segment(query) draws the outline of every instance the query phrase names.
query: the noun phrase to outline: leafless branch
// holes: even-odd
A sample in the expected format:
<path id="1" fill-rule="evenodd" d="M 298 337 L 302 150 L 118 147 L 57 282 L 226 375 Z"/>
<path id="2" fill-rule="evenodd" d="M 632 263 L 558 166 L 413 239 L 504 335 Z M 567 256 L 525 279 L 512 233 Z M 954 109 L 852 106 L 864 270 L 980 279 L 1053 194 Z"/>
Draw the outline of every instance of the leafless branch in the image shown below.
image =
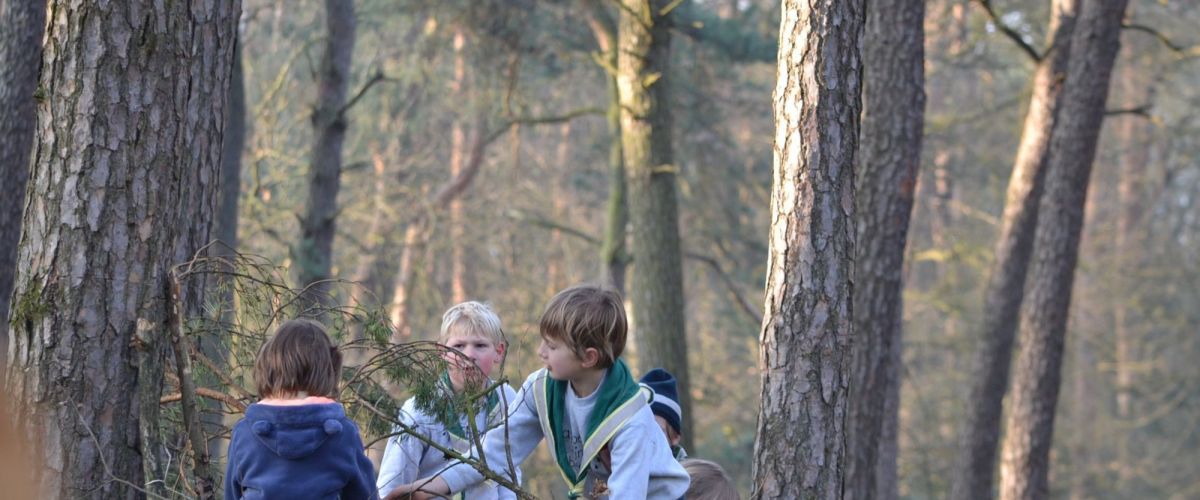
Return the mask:
<path id="1" fill-rule="evenodd" d="M 996 27 L 1006 36 L 1016 43 L 1020 49 L 1036 63 L 1041 61 L 1044 56 L 1022 38 L 1021 34 L 1016 31 L 1000 20 L 995 12 L 990 0 L 975 0 L 985 11 Z"/>

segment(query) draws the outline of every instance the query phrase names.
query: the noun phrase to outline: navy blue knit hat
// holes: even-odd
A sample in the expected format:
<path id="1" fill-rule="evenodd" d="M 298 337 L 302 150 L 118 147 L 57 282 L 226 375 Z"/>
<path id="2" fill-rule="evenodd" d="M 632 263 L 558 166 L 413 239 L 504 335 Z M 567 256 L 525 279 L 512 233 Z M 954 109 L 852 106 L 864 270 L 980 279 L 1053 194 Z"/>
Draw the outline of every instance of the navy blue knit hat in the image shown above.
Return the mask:
<path id="1" fill-rule="evenodd" d="M 676 380 L 670 373 L 661 368 L 655 368 L 648 372 L 640 379 L 640 383 L 650 388 L 654 393 L 654 398 L 651 404 L 651 410 L 657 416 L 664 418 L 675 431 L 682 434 L 681 426 L 682 412 L 678 402 Z"/>

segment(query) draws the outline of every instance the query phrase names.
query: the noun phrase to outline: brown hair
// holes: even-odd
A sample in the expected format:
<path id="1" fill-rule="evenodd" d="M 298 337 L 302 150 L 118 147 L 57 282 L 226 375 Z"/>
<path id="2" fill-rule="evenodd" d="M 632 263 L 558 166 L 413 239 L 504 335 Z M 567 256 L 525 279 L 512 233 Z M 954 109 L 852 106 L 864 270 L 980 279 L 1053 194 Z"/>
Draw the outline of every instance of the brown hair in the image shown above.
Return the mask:
<path id="1" fill-rule="evenodd" d="M 310 396 L 336 397 L 341 366 L 341 356 L 337 347 L 333 345 L 323 326 L 319 323 L 308 319 L 295 319 L 282 324 L 275 334 L 260 348 L 255 363 L 254 376 L 259 396 L 263 398 L 293 395 L 303 392 Z"/>
<path id="2" fill-rule="evenodd" d="M 686 500 L 742 500 L 726 472 L 718 463 L 701 459 L 684 459 L 681 464 L 690 476 L 691 482 L 684 496 Z"/>
<path id="3" fill-rule="evenodd" d="M 596 368 L 607 368 L 613 365 L 624 349 L 627 332 L 627 319 L 620 295 L 612 289 L 592 284 L 575 285 L 561 291 L 550 300 L 541 317 L 539 327 L 541 335 L 546 338 L 562 341 L 581 359 L 588 348 L 595 348 L 600 355 Z"/>

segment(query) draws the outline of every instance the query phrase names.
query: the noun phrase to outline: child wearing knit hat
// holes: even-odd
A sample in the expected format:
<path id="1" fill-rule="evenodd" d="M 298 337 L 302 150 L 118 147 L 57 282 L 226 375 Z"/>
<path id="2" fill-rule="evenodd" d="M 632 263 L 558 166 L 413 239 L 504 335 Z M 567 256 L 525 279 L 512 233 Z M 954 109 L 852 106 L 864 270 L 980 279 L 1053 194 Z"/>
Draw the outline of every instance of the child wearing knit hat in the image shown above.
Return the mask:
<path id="1" fill-rule="evenodd" d="M 661 368 L 655 368 L 643 375 L 639 382 L 653 392 L 653 399 L 650 406 L 656 420 L 662 429 L 671 447 L 672 453 L 677 460 L 681 461 L 687 458 L 687 453 L 680 444 L 682 437 L 682 412 L 678 400 L 676 379 L 669 372 Z"/>

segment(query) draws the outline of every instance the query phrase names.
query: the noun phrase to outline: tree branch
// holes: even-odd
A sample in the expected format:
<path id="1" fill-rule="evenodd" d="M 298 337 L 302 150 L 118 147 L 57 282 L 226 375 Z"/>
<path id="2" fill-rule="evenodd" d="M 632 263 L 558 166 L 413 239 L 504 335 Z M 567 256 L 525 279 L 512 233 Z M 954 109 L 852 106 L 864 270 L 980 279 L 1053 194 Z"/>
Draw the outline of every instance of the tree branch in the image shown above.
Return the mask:
<path id="1" fill-rule="evenodd" d="M 1150 118 L 1150 112 L 1152 107 L 1149 103 L 1132 108 L 1128 108 L 1110 109 L 1105 111 L 1105 116 L 1132 115 L 1140 116 L 1144 118 Z"/>
<path id="2" fill-rule="evenodd" d="M 990 0 L 975 0 L 985 11 L 995 26 L 1005 35 L 1009 38 L 1036 63 L 1041 61 L 1044 57 L 1037 50 L 1024 40 L 1020 34 L 1000 20 L 994 10 Z"/>
<path id="3" fill-rule="evenodd" d="M 684 251 L 682 257 L 699 261 L 707 265 L 716 273 L 722 284 L 738 306 L 740 311 L 757 324 L 762 324 L 762 316 L 752 304 L 744 297 L 734 281 L 724 270 L 715 258 L 690 251 Z M 598 246 L 602 243 L 600 239 L 583 231 L 549 219 L 541 216 L 528 214 L 517 210 L 510 210 L 506 215 L 516 221 L 527 222 L 535 226 L 545 229 L 559 231 L 563 233 L 583 240 L 593 245 Z"/>
<path id="4" fill-rule="evenodd" d="M 345 103 L 337 112 L 336 116 L 340 118 L 362 98 L 368 90 L 381 81 L 394 81 L 394 80 L 387 78 L 381 70 L 377 70 L 370 80 L 367 81 L 350 100 Z"/>
<path id="5" fill-rule="evenodd" d="M 1147 33 L 1159 40 L 1161 43 L 1174 52 L 1181 53 L 1188 51 L 1188 48 L 1177 44 L 1173 42 L 1167 37 L 1164 34 L 1149 26 L 1135 23 L 1126 22 L 1122 24 L 1122 28 Z"/>
<path id="6" fill-rule="evenodd" d="M 245 411 L 246 405 L 237 399 L 230 395 L 216 390 L 202 387 L 195 388 L 195 394 L 206 398 L 224 403 L 241 412 Z M 172 394 L 165 395 L 160 398 L 160 404 L 165 404 L 182 400 L 182 394 L 177 392 Z"/>

